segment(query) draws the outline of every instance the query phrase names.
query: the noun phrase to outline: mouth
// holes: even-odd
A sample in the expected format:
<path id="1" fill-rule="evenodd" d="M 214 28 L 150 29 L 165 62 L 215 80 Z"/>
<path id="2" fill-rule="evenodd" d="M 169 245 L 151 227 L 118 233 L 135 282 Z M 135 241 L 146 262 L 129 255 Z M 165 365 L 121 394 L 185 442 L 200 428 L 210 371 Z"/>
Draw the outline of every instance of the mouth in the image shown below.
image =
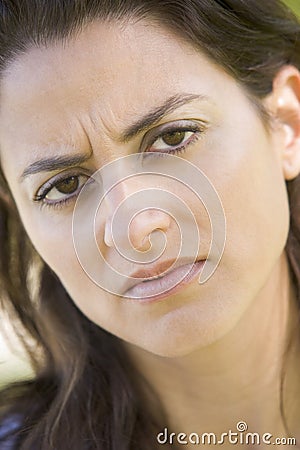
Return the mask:
<path id="1" fill-rule="evenodd" d="M 136 280 L 134 285 L 125 291 L 123 297 L 136 300 L 150 302 L 162 299 L 178 292 L 188 284 L 195 280 L 199 276 L 206 261 L 206 259 L 202 259 L 192 263 L 182 264 L 171 270 L 160 270 L 160 275 L 157 275 L 157 271 L 139 271 L 133 274 L 132 278 L 150 278 L 142 281 Z M 173 266 L 169 261 L 163 265 Z"/>

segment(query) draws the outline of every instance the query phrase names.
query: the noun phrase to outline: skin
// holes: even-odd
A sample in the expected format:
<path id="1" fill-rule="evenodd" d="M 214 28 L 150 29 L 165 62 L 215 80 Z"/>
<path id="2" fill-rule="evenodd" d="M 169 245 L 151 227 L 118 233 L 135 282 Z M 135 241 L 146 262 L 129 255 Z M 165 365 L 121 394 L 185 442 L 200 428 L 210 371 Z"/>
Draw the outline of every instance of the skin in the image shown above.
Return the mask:
<path id="1" fill-rule="evenodd" d="M 251 430 L 285 435 L 280 419 L 278 399 L 279 375 L 284 344 L 294 326 L 295 296 L 284 250 L 289 228 L 289 212 L 285 181 L 298 175 L 300 168 L 299 72 L 293 67 L 284 67 L 274 81 L 274 90 L 263 102 L 276 119 L 269 130 L 247 94 L 234 79 L 200 53 L 165 30 L 141 22 L 127 25 L 95 23 L 67 44 L 31 49 L 9 66 L 2 81 L 0 120 L 1 163 L 27 232 L 40 255 L 57 274 L 76 304 L 87 317 L 123 340 L 132 357 L 158 393 L 165 406 L 171 425 L 179 431 L 212 430 L 220 433 L 232 429 L 238 420 L 246 420 Z M 89 175 L 117 158 L 138 152 L 146 130 L 126 142 L 120 142 L 123 131 L 169 97 L 183 93 L 203 96 L 180 106 L 164 116 L 156 126 L 174 121 L 193 119 L 205 124 L 201 138 L 190 144 L 180 157 L 202 169 L 220 196 L 227 220 L 227 239 L 223 257 L 214 275 L 201 286 L 195 280 L 177 293 L 157 302 L 147 303 L 132 301 L 105 292 L 88 278 L 77 260 L 72 241 L 72 215 L 75 201 L 61 208 L 42 207 L 32 199 L 42 185 L 61 171 L 49 171 L 29 176 L 20 182 L 21 174 L 29 165 L 42 158 L 59 155 L 92 154 L 86 162 L 77 166 L 79 173 Z M 109 226 L 115 208 L 133 192 L 141 188 L 141 180 L 121 183 L 114 195 L 108 195 L 97 221 L 96 237 L 99 249 L 112 266 L 129 276 L 134 268 L 122 260 L 114 245 Z M 135 217 L 128 231 L 133 247 L 142 250 L 148 249 L 147 238 L 152 231 L 163 230 L 169 243 L 164 261 L 179 244 L 179 235 L 174 222 L 163 211 L 145 212 Z M 204 238 L 200 253 L 207 256 L 211 234 L 207 213 L 188 189 L 179 189 L 175 182 L 173 188 L 191 208 Z M 106 268 L 104 263 L 99 269 L 105 278 Z M 159 181 L 154 177 L 146 186 Z M 291 368 L 297 367 L 294 357 Z M 297 389 L 294 382 L 290 391 Z"/>

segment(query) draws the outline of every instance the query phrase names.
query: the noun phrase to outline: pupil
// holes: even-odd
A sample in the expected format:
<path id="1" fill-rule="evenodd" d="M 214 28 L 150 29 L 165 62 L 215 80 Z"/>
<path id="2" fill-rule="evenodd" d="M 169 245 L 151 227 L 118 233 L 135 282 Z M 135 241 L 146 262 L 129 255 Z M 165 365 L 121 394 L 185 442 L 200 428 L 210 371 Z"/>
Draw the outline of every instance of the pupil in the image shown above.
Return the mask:
<path id="1" fill-rule="evenodd" d="M 179 145 L 184 139 L 185 135 L 185 131 L 177 131 L 169 133 L 168 133 L 164 135 L 163 140 L 165 144 L 173 146 Z"/>
<path id="2" fill-rule="evenodd" d="M 56 185 L 56 189 L 61 193 L 65 194 L 69 194 L 73 193 L 77 190 L 79 182 L 77 177 L 72 176 L 61 182 Z"/>

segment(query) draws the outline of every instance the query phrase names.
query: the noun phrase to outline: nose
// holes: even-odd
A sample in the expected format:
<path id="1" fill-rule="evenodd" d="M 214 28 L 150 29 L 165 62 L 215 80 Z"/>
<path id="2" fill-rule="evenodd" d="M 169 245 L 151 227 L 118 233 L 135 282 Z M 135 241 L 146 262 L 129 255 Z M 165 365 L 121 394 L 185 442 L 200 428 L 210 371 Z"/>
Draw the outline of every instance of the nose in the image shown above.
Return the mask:
<path id="1" fill-rule="evenodd" d="M 114 247 L 115 243 L 112 224 L 113 216 L 118 207 L 122 204 L 123 209 L 125 207 L 126 213 L 124 219 L 119 217 L 119 221 L 113 225 L 118 228 L 118 237 L 120 243 L 120 237 L 125 246 L 129 244 L 135 249 L 141 251 L 147 251 L 151 246 L 149 238 L 152 233 L 156 231 L 162 231 L 166 233 L 170 226 L 171 220 L 170 216 L 160 209 L 151 207 L 147 208 L 147 204 L 143 204 L 139 211 L 133 211 L 130 205 L 126 211 L 126 200 L 138 190 L 134 188 L 130 180 L 118 184 L 105 198 L 108 212 L 105 223 L 104 236 L 104 242 L 107 247 Z M 142 193 L 141 189 L 139 193 Z"/>

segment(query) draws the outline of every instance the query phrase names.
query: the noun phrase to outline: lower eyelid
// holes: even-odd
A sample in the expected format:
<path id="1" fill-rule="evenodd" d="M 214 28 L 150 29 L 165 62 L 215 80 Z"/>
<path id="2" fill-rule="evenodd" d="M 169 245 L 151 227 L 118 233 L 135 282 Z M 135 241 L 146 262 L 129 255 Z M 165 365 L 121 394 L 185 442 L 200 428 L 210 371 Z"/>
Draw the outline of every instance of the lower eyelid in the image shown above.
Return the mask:
<path id="1" fill-rule="evenodd" d="M 47 199 L 47 197 L 48 193 L 55 189 L 55 185 L 44 194 L 36 195 L 35 199 L 33 200 L 39 203 L 41 208 L 45 207 L 46 206 L 50 208 L 57 208 L 62 207 L 69 203 L 70 202 L 75 201 L 81 191 L 81 190 L 86 184 L 87 183 L 94 181 L 93 178 L 86 175 L 71 175 L 69 176 L 85 177 L 87 178 L 80 188 L 77 189 L 74 193 L 69 195 L 69 197 L 67 194 L 59 200 L 55 200 Z M 66 177 L 65 179 L 66 179 L 70 177 Z M 58 181 L 64 181 L 62 180 L 64 179 L 60 180 Z"/>
<path id="2" fill-rule="evenodd" d="M 200 133 L 194 133 L 188 140 L 183 146 L 182 144 L 182 149 L 184 149 L 184 150 L 190 145 L 191 145 L 199 140 L 201 137 Z M 179 146 L 178 148 L 180 148 Z M 175 148 L 174 150 L 176 150 Z"/>
<path id="3" fill-rule="evenodd" d="M 70 196 L 57 201 L 49 201 L 45 200 L 45 198 L 38 202 L 39 204 L 40 209 L 49 208 L 47 209 L 53 210 L 57 209 L 57 210 L 65 208 L 72 205 L 72 203 L 75 203 L 80 191 Z"/>
<path id="4" fill-rule="evenodd" d="M 182 144 L 178 144 L 178 146 L 172 148 L 170 145 L 169 149 L 167 149 L 163 152 L 167 153 L 169 151 L 177 152 L 175 151 L 181 149 L 183 149 L 187 147 L 191 144 L 195 142 L 199 139 L 200 139 L 202 134 L 203 134 L 203 131 L 197 130 L 183 130 L 187 133 L 192 131 L 193 135 L 189 137 L 189 139 L 185 142 Z M 156 153 L 154 152 L 159 152 L 159 150 L 147 150 L 144 152 L 151 152 Z M 159 136 L 154 143 L 159 139 L 162 139 L 163 137 L 164 136 Z M 168 145 L 166 144 L 165 144 L 166 146 Z"/>
<path id="5" fill-rule="evenodd" d="M 181 154 L 185 153 L 190 145 L 192 145 L 202 138 L 201 133 L 202 132 L 196 133 L 195 134 L 195 135 L 191 137 L 189 141 L 183 145 L 175 148 L 161 151 L 162 150 L 151 150 L 142 152 L 144 155 L 144 157 L 163 157 L 168 155 L 172 155 Z"/>
<path id="6" fill-rule="evenodd" d="M 39 205 L 41 209 L 45 208 L 45 207 L 53 209 L 59 209 L 65 207 L 63 206 L 67 206 L 73 199 L 75 202 L 75 196 L 58 201 L 54 202 L 50 202 L 43 200 L 38 203 L 40 203 Z"/>

